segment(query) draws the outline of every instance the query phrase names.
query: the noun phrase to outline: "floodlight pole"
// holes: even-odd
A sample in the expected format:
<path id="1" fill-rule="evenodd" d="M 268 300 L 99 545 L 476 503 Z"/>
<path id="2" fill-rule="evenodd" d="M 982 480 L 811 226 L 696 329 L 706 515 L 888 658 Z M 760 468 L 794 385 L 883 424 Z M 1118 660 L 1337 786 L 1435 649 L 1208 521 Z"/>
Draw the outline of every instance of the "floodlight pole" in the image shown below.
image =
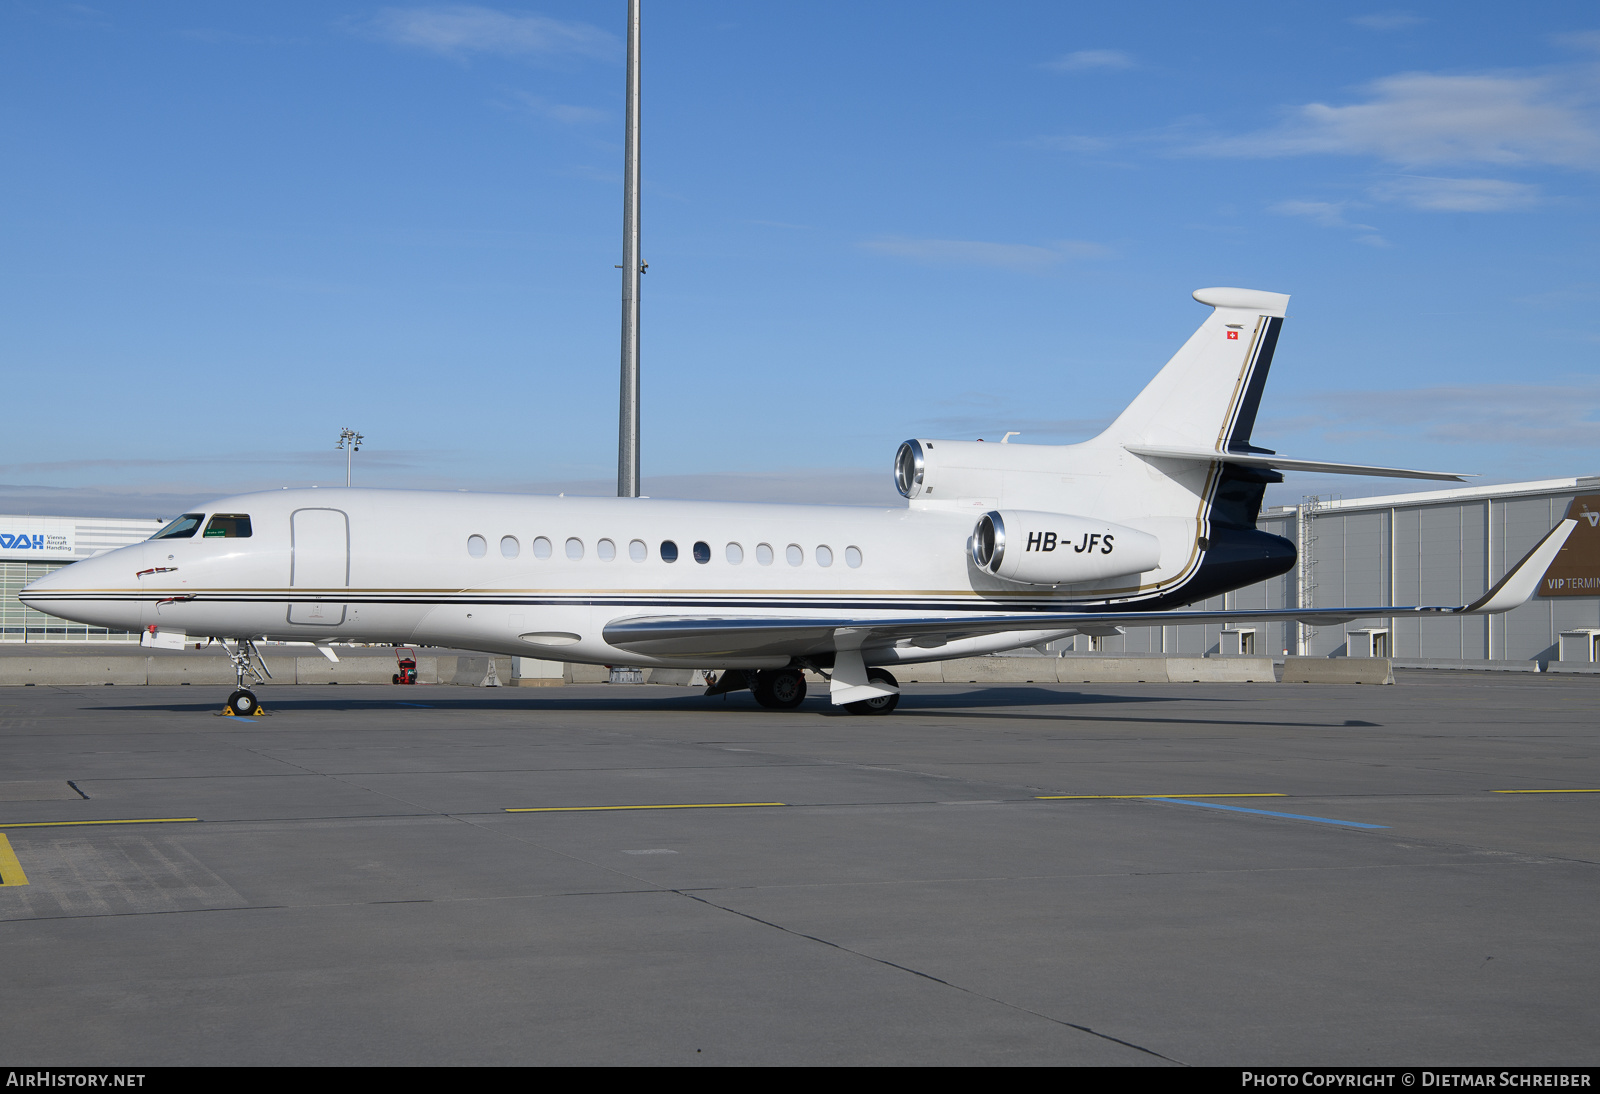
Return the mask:
<path id="1" fill-rule="evenodd" d="M 362 435 L 346 427 L 341 430 L 339 441 L 336 445 L 336 449 L 345 450 L 347 454 L 347 463 L 346 486 L 351 486 L 351 477 L 353 453 L 359 450 L 360 444 L 365 439 Z"/>
<path id="2" fill-rule="evenodd" d="M 638 497 L 640 493 L 640 278 L 644 268 L 640 258 L 640 58 L 639 54 L 640 0 L 629 0 L 626 93 L 624 197 L 624 234 L 621 353 L 621 389 L 619 423 L 618 497 Z"/>

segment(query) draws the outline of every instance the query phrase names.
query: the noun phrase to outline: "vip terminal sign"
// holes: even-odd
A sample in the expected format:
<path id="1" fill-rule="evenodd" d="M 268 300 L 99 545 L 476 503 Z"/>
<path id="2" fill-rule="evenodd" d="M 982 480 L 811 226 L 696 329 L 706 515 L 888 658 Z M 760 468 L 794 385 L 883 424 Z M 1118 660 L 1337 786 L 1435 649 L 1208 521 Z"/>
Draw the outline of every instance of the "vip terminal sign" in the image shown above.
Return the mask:
<path id="1" fill-rule="evenodd" d="M 1577 526 L 1542 578 L 1539 593 L 1543 597 L 1577 596 L 1593 597 L 1600 596 L 1600 494 L 1574 498 L 1565 516 L 1577 521 Z"/>

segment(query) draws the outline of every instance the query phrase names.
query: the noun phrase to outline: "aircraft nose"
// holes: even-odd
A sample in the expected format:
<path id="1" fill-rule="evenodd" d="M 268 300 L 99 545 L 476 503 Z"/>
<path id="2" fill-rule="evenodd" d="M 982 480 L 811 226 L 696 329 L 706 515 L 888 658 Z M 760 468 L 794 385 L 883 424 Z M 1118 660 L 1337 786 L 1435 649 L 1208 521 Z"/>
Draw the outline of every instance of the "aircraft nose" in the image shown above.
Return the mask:
<path id="1" fill-rule="evenodd" d="M 137 544 L 62 567 L 31 582 L 17 596 L 24 606 L 46 614 L 78 622 L 115 629 L 139 630 L 139 603 L 125 594 L 138 591 L 138 572 L 144 559 L 145 545 Z"/>

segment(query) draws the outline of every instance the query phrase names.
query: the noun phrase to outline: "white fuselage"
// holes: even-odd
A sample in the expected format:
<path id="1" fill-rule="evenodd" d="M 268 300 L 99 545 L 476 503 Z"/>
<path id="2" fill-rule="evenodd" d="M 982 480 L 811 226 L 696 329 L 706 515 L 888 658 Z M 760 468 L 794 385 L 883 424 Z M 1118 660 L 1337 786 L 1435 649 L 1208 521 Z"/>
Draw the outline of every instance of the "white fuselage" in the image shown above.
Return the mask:
<path id="1" fill-rule="evenodd" d="M 875 618 L 1027 610 L 1105 599 L 1091 590 L 1015 585 L 976 571 L 968 548 L 976 514 L 970 507 L 878 508 L 315 488 L 242 495 L 208 504 L 205 514 L 248 514 L 251 537 L 156 539 L 86 560 L 37 582 L 23 595 L 42 610 L 110 628 L 204 636 L 426 644 L 589 663 L 675 664 L 610 646 L 601 635 L 607 622 L 642 615 Z M 926 649 L 909 645 L 871 651 L 874 663 L 935 659 L 1032 644 L 1064 632 L 1058 630 L 1007 632 Z M 722 659 L 702 667 L 765 667 L 788 663 L 782 655 Z"/>

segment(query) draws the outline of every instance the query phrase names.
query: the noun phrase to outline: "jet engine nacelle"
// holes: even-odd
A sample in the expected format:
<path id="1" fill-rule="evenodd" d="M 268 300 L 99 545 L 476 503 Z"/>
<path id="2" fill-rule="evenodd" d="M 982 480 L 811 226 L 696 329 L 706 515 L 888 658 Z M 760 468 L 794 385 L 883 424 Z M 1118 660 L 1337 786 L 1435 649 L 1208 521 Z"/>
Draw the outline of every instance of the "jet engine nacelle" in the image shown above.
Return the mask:
<path id="1" fill-rule="evenodd" d="M 979 521 L 972 537 L 972 558 L 980 569 L 997 577 L 1034 585 L 1070 584 L 1133 575 L 1158 568 L 1160 560 L 1160 541 L 1154 536 L 1124 525 L 1068 514 L 1015 510 L 988 511 Z"/>

